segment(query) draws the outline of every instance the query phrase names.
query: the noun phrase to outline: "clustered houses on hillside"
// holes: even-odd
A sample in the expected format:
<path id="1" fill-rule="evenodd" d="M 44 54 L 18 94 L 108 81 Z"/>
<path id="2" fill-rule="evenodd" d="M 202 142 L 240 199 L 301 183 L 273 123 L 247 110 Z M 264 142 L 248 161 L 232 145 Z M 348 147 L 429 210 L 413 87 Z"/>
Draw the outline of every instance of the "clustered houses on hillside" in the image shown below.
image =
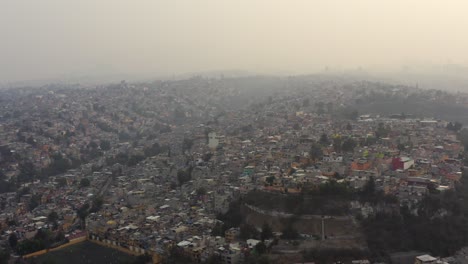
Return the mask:
<path id="1" fill-rule="evenodd" d="M 17 98 L 18 104 L 8 106 L 19 111 L 26 110 L 28 100 L 34 100 L 34 111 L 26 111 L 14 119 L 7 119 L 0 129 L 2 171 L 7 179 L 16 180 L 15 188 L 0 195 L 2 204 L 0 223 L 4 242 L 13 233 L 22 241 L 33 238 L 39 230 L 52 230 L 70 239 L 87 232 L 90 238 L 137 250 L 165 255 L 174 250 L 196 261 L 204 261 L 216 254 L 225 263 L 238 263 L 256 251 L 259 241 L 239 238 L 239 230 L 231 229 L 215 236 L 213 231 L 220 223 L 216 216 L 228 211 L 231 202 L 252 190 L 286 193 L 296 193 L 330 181 L 349 184 L 352 188 L 361 189 L 372 177 L 378 189 L 398 197 L 400 204 L 406 204 L 411 208 L 431 189 L 450 190 L 460 178 L 463 165 L 459 157 L 464 148 L 444 121 L 412 118 L 392 118 L 369 115 L 351 120 L 336 119 L 329 113 L 317 113 L 314 104 L 306 105 L 303 100 L 288 96 L 276 100 L 260 109 L 252 108 L 220 112 L 209 107 L 207 102 L 217 96 L 208 92 L 205 99 L 183 96 L 176 90 L 125 85 L 112 88 L 36 92 Z M 354 208 L 365 216 L 373 213 L 366 204 L 354 204 Z M 342 102 L 347 95 L 343 92 L 338 99 L 334 93 L 323 92 L 322 97 Z M 80 210 L 87 211 L 83 218 Z M 273 241 L 266 240 L 266 247 Z M 82 209 L 87 204 L 91 209 Z"/>

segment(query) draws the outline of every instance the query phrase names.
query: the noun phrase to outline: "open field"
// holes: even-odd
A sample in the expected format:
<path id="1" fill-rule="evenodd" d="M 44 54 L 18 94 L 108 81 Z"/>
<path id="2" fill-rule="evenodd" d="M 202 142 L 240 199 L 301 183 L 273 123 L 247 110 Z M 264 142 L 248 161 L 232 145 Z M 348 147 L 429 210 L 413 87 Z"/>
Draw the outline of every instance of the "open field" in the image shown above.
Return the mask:
<path id="1" fill-rule="evenodd" d="M 104 247 L 88 241 L 84 241 L 84 242 L 77 244 L 55 251 L 36 257 L 30 258 L 28 263 L 36 263 L 40 264 L 45 263 L 51 263 L 84 264 L 88 263 L 91 264 L 95 263 L 110 264 L 115 264 L 132 263 L 136 258 L 133 256 L 126 254 L 115 249 Z"/>

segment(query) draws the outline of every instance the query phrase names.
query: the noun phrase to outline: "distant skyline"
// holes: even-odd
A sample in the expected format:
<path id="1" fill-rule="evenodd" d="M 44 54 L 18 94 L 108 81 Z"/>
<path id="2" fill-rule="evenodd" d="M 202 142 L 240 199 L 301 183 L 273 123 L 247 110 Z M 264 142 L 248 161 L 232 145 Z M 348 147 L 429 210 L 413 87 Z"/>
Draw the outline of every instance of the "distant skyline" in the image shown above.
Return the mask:
<path id="1" fill-rule="evenodd" d="M 144 78 L 233 69 L 255 73 L 270 74 L 282 73 L 301 74 L 313 73 L 325 69 L 360 69 L 382 71 L 400 71 L 407 65 L 425 68 L 444 64 L 468 65 L 468 34 L 467 1 L 405 0 L 231 0 L 78 0 L 5 0 L 0 2 L 0 83 L 85 76 L 105 76 L 116 75 L 140 77 Z"/>

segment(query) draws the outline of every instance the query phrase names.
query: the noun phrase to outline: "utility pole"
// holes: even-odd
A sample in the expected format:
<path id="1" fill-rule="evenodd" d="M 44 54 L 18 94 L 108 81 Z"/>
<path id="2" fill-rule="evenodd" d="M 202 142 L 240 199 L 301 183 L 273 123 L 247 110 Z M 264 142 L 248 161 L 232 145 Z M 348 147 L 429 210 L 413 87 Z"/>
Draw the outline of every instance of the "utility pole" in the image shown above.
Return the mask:
<path id="1" fill-rule="evenodd" d="M 326 239 L 325 232 L 325 219 L 330 219 L 333 217 L 329 216 L 322 215 L 321 221 L 322 237 L 322 241 Z"/>
<path id="2" fill-rule="evenodd" d="M 325 240 L 325 232 L 324 221 L 324 217 L 322 214 L 321 222 L 322 236 L 322 241 Z"/>

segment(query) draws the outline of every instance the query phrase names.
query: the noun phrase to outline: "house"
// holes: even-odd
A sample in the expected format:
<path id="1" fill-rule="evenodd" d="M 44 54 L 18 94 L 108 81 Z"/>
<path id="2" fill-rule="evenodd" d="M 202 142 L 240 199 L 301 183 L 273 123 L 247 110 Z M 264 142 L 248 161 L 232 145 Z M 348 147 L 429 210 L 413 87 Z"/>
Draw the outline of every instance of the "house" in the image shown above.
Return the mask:
<path id="1" fill-rule="evenodd" d="M 229 243 L 235 240 L 239 234 L 240 233 L 239 228 L 231 228 L 225 231 L 225 240 L 228 244 Z"/>
<path id="2" fill-rule="evenodd" d="M 250 247 L 248 248 L 254 248 L 257 244 L 261 242 L 260 240 L 253 239 L 249 239 L 246 241 L 248 246 Z"/>
<path id="3" fill-rule="evenodd" d="M 407 170 L 413 166 L 414 164 L 414 160 L 408 157 L 400 157 L 396 158 L 393 158 L 392 161 L 392 169 L 395 170 Z"/>
<path id="4" fill-rule="evenodd" d="M 360 170 L 364 171 L 365 170 L 369 170 L 371 166 L 371 162 L 365 159 L 359 159 L 359 160 L 352 162 L 351 167 L 352 170 Z"/>
<path id="5" fill-rule="evenodd" d="M 253 166 L 246 166 L 243 171 L 243 174 L 246 175 L 250 176 L 251 175 L 254 173 L 255 167 Z"/>
<path id="6" fill-rule="evenodd" d="M 325 162 L 334 162 L 339 163 L 343 162 L 343 157 L 341 156 L 336 155 L 336 153 L 332 153 L 331 155 L 324 155 L 323 160 Z"/>
<path id="7" fill-rule="evenodd" d="M 429 255 L 426 254 L 424 255 L 417 256 L 415 260 L 415 264 L 436 264 L 437 262 L 437 258 L 433 257 Z"/>

